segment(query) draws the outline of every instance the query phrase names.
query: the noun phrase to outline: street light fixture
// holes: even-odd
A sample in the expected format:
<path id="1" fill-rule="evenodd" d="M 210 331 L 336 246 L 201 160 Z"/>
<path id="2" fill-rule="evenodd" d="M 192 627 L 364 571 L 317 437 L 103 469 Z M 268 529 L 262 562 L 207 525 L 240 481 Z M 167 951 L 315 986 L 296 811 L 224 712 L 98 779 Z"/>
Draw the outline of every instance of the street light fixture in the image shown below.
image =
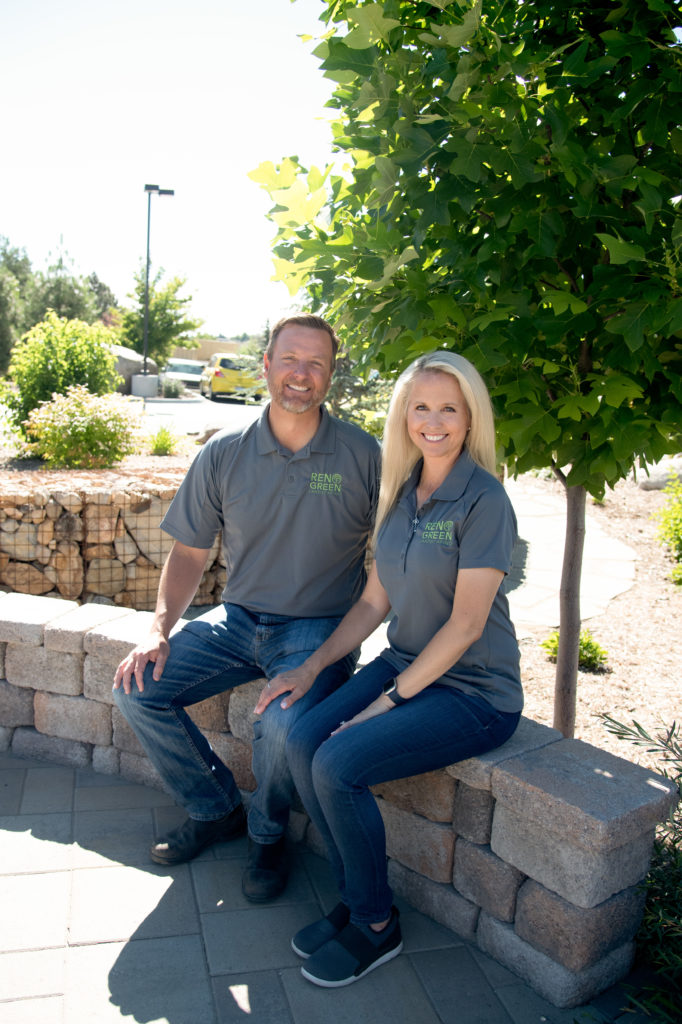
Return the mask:
<path id="1" fill-rule="evenodd" d="M 174 189 L 162 189 L 157 185 L 145 184 L 144 190 L 148 197 L 147 226 L 146 265 L 144 310 L 143 331 L 143 375 L 147 376 L 148 370 L 147 366 L 148 352 L 148 315 L 149 293 L 150 249 L 150 229 L 151 207 L 151 198 L 152 194 L 174 196 Z"/>

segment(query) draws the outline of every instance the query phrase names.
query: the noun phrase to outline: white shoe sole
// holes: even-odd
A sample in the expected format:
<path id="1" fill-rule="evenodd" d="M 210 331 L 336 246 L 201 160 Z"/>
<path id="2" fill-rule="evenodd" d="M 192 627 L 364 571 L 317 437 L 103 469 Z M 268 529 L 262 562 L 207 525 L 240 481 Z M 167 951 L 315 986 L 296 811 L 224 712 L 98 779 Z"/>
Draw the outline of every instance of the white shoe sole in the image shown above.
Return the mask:
<path id="1" fill-rule="evenodd" d="M 376 968 L 389 961 L 399 955 L 403 948 L 402 940 L 395 949 L 389 951 L 370 965 L 361 973 L 357 975 L 353 975 L 344 979 L 336 981 L 331 981 L 319 978 L 312 975 L 307 971 L 305 967 L 301 967 L 301 974 L 312 983 L 321 987 L 328 988 L 334 988 L 347 986 L 359 980 Z"/>

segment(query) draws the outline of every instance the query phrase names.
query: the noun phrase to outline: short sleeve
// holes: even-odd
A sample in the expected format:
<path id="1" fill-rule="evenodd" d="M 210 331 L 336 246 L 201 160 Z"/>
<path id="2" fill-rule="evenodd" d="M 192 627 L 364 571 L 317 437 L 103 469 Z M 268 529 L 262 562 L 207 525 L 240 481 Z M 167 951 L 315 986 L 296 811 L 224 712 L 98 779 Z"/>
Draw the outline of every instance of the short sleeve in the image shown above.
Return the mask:
<path id="1" fill-rule="evenodd" d="M 508 496 L 501 485 L 481 491 L 462 522 L 459 540 L 460 548 L 459 569 L 476 568 L 493 568 L 508 574 L 511 566 L 513 549 L 517 538 L 517 526 L 515 513 Z"/>

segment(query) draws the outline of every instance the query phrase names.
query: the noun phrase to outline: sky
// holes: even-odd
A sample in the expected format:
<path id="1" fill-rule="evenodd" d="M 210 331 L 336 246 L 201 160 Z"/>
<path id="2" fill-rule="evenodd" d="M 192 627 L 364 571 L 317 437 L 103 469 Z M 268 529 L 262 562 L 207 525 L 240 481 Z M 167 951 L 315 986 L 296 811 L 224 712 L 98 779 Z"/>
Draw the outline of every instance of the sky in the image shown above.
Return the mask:
<path id="1" fill-rule="evenodd" d="M 175 190 L 174 197 L 151 196 L 151 271 L 186 278 L 192 314 L 204 321 L 202 333 L 232 335 L 259 333 L 293 307 L 285 285 L 271 281 L 274 226 L 266 217 L 272 201 L 247 175 L 262 162 L 296 154 L 306 166 L 325 166 L 331 159 L 331 110 L 324 108 L 333 88 L 301 34 L 320 36 L 323 0 L 238 0 L 5 0 L 0 11 L 0 82 L 3 105 L 0 162 L 0 235 L 28 254 L 34 269 L 45 270 L 61 250 L 72 262 L 72 273 L 87 275 L 94 271 L 124 305 L 146 253 L 147 183 Z"/>

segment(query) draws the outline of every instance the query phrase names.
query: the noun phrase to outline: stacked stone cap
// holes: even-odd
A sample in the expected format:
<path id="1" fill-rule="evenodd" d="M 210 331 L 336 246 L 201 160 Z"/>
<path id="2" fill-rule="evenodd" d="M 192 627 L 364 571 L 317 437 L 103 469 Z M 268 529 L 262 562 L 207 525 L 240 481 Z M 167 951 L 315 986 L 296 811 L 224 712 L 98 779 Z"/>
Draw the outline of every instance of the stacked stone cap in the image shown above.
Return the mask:
<path id="1" fill-rule="evenodd" d="M 77 653 L 83 651 L 86 634 L 117 619 L 125 617 L 129 618 L 134 614 L 127 608 L 92 602 L 78 606 L 46 624 L 44 634 L 44 646 L 49 650 Z"/>
<path id="2" fill-rule="evenodd" d="M 37 646 L 43 644 L 45 626 L 64 614 L 75 610 L 78 606 L 77 602 L 20 593 L 5 593 L 0 595 L 0 642 L 32 644 Z"/>
<path id="3" fill-rule="evenodd" d="M 475 789 L 491 790 L 493 772 L 502 763 L 535 750 L 558 742 L 563 738 L 561 732 L 522 716 L 512 737 L 500 746 L 482 755 L 462 761 L 446 767 L 445 771 L 454 778 Z"/>
<path id="4" fill-rule="evenodd" d="M 677 797 L 677 787 L 668 779 L 578 740 L 564 740 L 504 761 L 492 771 L 491 787 L 496 802 L 491 841 L 493 852 L 518 869 L 581 908 L 594 907 L 617 892 L 642 880 L 648 868 L 652 838 L 656 824 L 668 815 Z"/>

